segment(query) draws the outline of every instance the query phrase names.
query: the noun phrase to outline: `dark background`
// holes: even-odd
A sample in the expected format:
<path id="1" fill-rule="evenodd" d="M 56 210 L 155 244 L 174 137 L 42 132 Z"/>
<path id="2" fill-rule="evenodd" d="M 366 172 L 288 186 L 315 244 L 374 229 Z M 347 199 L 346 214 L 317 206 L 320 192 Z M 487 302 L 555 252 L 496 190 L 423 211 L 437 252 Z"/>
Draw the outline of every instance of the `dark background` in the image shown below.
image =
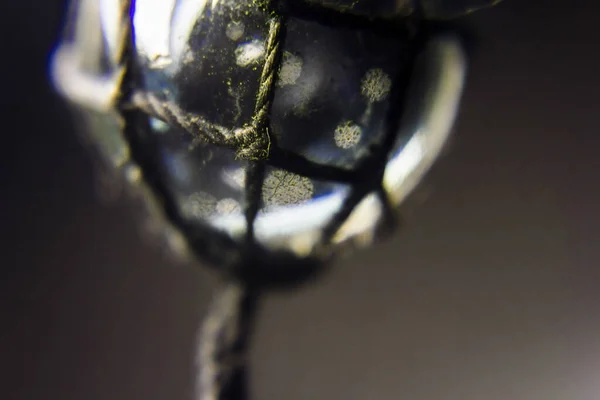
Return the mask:
<path id="1" fill-rule="evenodd" d="M 259 320 L 252 357 L 254 399 L 270 399 L 553 400 L 600 400 L 599 191 L 600 59 L 599 6 L 593 1 L 545 2 L 507 0 L 496 8 L 475 14 L 469 20 L 480 31 L 481 48 L 473 58 L 453 144 L 417 195 L 419 206 L 409 208 L 404 230 L 392 239 L 337 263 L 318 282 L 291 293 L 269 295 Z M 98 183 L 91 160 L 79 142 L 62 105 L 47 83 L 46 68 L 49 52 L 56 38 L 64 2 L 47 0 L 35 2 L 4 1 L 1 21 L 2 117 L 0 151 L 0 319 L 0 398 L 53 400 L 191 399 L 193 349 L 198 319 L 205 310 L 217 280 L 203 267 L 173 262 L 165 252 L 140 236 L 134 203 L 122 198 L 108 204 L 98 201 Z"/>

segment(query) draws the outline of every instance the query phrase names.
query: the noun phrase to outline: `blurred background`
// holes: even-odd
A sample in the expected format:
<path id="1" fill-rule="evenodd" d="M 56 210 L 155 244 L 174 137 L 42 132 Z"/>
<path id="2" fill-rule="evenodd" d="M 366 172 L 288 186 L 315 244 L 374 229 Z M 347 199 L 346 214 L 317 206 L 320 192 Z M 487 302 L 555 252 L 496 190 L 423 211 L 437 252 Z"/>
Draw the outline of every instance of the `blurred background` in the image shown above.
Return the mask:
<path id="1" fill-rule="evenodd" d="M 453 143 L 407 208 L 405 226 L 394 238 L 335 263 L 318 281 L 291 292 L 274 293 L 265 298 L 254 341 L 251 382 L 255 400 L 345 399 L 478 400 L 600 400 L 600 187 L 600 99 L 600 33 L 598 26 L 599 4 L 593 1 L 543 2 L 507 0 L 495 8 L 473 14 L 468 20 L 480 35 L 480 48 L 473 57 Z M 173 262 L 167 253 L 140 235 L 135 204 L 123 197 L 102 203 L 96 169 L 70 122 L 66 109 L 48 84 L 46 66 L 65 8 L 65 1 L 48 0 L 33 2 L 3 1 L 1 14 L 2 139 L 0 149 L 0 398 L 14 400 L 192 399 L 193 355 L 197 325 L 218 282 L 202 265 Z"/>

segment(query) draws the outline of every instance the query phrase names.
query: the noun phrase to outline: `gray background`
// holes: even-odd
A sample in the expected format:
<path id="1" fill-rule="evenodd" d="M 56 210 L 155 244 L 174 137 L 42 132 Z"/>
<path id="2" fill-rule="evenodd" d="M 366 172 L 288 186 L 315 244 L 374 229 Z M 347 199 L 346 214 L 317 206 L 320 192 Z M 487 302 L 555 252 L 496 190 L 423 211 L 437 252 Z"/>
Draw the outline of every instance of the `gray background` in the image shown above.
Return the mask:
<path id="1" fill-rule="evenodd" d="M 406 225 L 393 239 L 339 261 L 318 282 L 289 293 L 277 293 L 266 298 L 254 341 L 252 382 L 255 399 L 270 399 L 553 400 L 600 400 L 600 277 L 598 160 L 600 101 L 598 7 L 593 1 L 535 2 L 508 0 L 502 5 L 469 18 L 481 34 L 481 48 L 473 59 L 454 141 L 407 209 Z M 121 198 L 109 204 L 100 202 L 93 165 L 79 142 L 63 108 L 46 83 L 45 65 L 63 10 L 61 0 L 37 2 L 5 2 L 1 28 L 4 125 L 0 153 L 0 232 L 2 240 L 0 298 L 0 398 L 13 399 L 191 399 L 192 360 L 197 321 L 204 312 L 216 281 L 205 268 L 173 262 L 165 252 L 140 236 L 133 203 Z"/>

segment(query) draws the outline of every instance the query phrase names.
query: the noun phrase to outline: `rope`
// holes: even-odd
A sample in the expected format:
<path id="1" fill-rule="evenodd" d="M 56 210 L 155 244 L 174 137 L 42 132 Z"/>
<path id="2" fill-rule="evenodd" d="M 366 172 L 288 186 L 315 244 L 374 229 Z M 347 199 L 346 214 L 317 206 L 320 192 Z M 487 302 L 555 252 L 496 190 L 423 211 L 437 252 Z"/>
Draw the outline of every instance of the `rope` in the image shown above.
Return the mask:
<path id="1" fill-rule="evenodd" d="M 276 75 L 278 68 L 280 56 L 282 20 L 280 16 L 274 16 L 269 22 L 269 30 L 267 38 L 265 62 L 261 73 L 256 101 L 254 114 L 252 118 L 251 124 L 236 131 L 236 145 L 239 157 L 252 160 L 261 160 L 268 159 L 270 153 L 271 139 L 268 127 L 269 117 L 275 83 Z"/>
<path id="2" fill-rule="evenodd" d="M 195 360 L 196 364 L 195 400 L 208 400 L 241 399 L 246 398 L 247 394 L 243 381 L 247 363 L 246 356 L 251 323 L 255 313 L 251 303 L 258 298 L 258 294 L 236 281 L 229 281 L 217 294 L 200 326 Z M 270 158 L 272 137 L 269 131 L 269 116 L 281 57 L 283 17 L 275 15 L 269 19 L 264 62 L 259 80 L 259 85 L 251 121 L 244 126 L 232 129 L 212 123 L 202 117 L 181 109 L 175 102 L 161 99 L 144 91 L 134 91 L 130 99 L 130 105 L 164 121 L 171 126 L 185 131 L 192 135 L 195 140 L 202 140 L 235 150 L 238 158 L 254 161 L 266 160 Z M 127 50 L 127 43 L 131 43 L 131 0 L 122 0 L 120 34 L 124 35 L 123 45 L 118 47 L 111 58 L 120 64 L 126 64 L 126 58 L 131 55 Z M 252 199 L 251 203 L 258 206 L 262 181 L 256 188 L 249 187 L 247 197 Z M 257 209 L 248 208 L 246 218 L 250 231 Z M 251 163 L 257 167 L 254 171 L 258 177 L 265 172 L 258 163 Z M 285 152 L 274 152 L 273 160 L 281 159 Z M 249 175 L 247 181 L 260 180 Z"/>
<path id="3" fill-rule="evenodd" d="M 195 139 L 202 139 L 214 144 L 231 148 L 236 151 L 238 159 L 243 159 L 256 161 L 268 159 L 270 153 L 271 139 L 268 127 L 269 123 L 269 115 L 275 84 L 281 45 L 281 31 L 282 23 L 280 17 L 273 17 L 269 22 L 269 29 L 267 38 L 265 62 L 261 73 L 254 114 L 250 123 L 241 128 L 230 129 L 210 122 L 200 116 L 184 111 L 172 101 L 163 101 L 143 91 L 136 91 L 131 99 L 132 105 L 159 119 L 163 120 L 170 125 L 184 130 L 191 134 Z"/>
<path id="4" fill-rule="evenodd" d="M 184 111 L 172 101 L 162 101 L 144 91 L 138 91 L 133 94 L 132 99 L 133 105 L 150 115 L 164 121 L 173 127 L 181 129 L 188 132 L 196 139 L 202 139 L 216 144 L 229 142 L 233 136 L 232 130 L 220 125 L 212 123 L 200 116 Z"/>
<path id="5" fill-rule="evenodd" d="M 249 295 L 247 290 L 237 283 L 231 282 L 219 291 L 209 308 L 208 315 L 204 317 L 199 334 L 196 358 L 196 383 L 195 400 L 218 400 L 228 397 L 226 391 L 237 390 L 245 391 L 245 388 L 231 388 L 236 384 L 235 380 L 239 378 L 245 366 L 245 357 L 246 347 L 243 341 L 248 335 L 247 320 L 251 317 L 252 309 L 244 306 Z M 235 398 L 241 397 L 236 393 Z"/>
<path id="6" fill-rule="evenodd" d="M 262 70 L 255 108 L 255 113 L 253 119 L 259 124 L 264 124 L 267 120 L 271 104 L 271 100 L 275 85 L 275 75 L 277 71 L 278 63 L 277 64 L 281 43 L 281 27 L 282 25 L 280 16 L 270 19 L 269 32 L 267 40 L 265 63 Z"/>

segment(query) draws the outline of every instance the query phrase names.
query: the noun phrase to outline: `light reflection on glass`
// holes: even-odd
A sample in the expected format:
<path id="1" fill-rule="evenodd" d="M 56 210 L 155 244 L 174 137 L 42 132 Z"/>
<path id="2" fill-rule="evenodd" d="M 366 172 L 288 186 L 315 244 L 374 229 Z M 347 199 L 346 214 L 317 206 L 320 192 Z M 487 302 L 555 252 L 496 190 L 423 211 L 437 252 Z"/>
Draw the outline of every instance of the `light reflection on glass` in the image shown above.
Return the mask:
<path id="1" fill-rule="evenodd" d="M 409 140 L 388 163 L 384 175 L 384 186 L 393 204 L 400 204 L 404 199 L 414 188 L 439 154 L 450 132 L 456 113 L 463 86 L 465 70 L 465 58 L 462 49 L 457 41 L 450 38 L 443 38 L 431 44 L 427 56 L 428 66 L 431 70 L 428 82 L 426 100 L 423 104 L 424 108 L 419 110 L 415 132 Z"/>

